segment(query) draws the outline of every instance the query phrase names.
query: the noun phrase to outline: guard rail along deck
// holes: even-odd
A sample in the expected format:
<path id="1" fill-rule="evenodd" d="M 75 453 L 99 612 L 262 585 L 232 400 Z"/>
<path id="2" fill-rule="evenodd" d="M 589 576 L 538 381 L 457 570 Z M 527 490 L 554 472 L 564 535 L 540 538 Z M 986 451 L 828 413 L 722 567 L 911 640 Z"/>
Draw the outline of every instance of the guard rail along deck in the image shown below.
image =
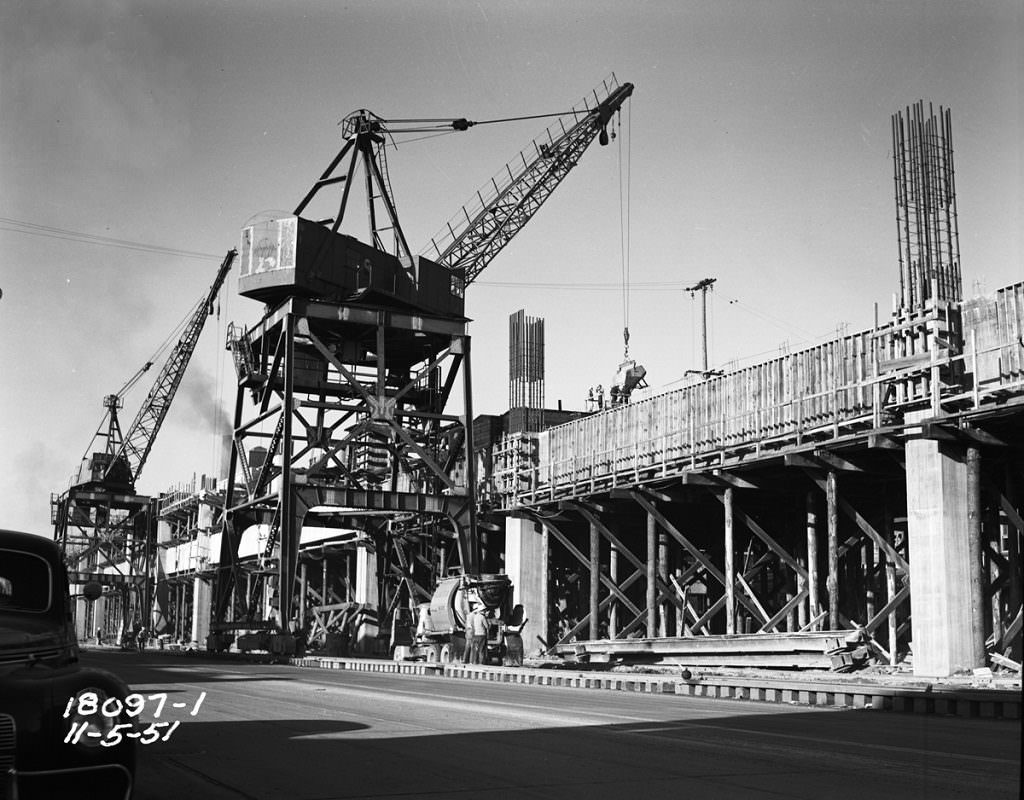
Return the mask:
<path id="1" fill-rule="evenodd" d="M 872 328 L 648 398 L 583 417 L 531 437 L 525 446 L 516 447 L 514 462 L 495 474 L 496 492 L 505 507 L 543 503 L 689 472 L 765 457 L 804 443 L 835 441 L 901 426 L 904 411 L 930 408 L 934 415 L 982 413 L 1024 400 L 1024 285 L 1022 281 L 981 297 L 953 303 L 940 302 Z"/>

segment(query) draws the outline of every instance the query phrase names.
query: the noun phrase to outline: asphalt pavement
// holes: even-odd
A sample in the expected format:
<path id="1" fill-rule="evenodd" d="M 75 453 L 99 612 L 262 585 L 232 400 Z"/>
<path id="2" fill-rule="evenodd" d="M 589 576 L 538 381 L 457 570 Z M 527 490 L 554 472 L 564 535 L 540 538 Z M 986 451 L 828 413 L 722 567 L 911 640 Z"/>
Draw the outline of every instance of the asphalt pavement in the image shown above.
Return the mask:
<path id="1" fill-rule="evenodd" d="M 135 800 L 205 799 L 464 798 L 727 798 L 1019 798 L 1021 723 L 1012 721 L 821 708 L 385 674 L 313 670 L 281 665 L 246 664 L 150 651 L 143 653 L 93 650 L 83 653 L 83 662 L 119 673 L 146 701 L 142 720 L 161 722 L 159 739 L 140 748 Z"/>

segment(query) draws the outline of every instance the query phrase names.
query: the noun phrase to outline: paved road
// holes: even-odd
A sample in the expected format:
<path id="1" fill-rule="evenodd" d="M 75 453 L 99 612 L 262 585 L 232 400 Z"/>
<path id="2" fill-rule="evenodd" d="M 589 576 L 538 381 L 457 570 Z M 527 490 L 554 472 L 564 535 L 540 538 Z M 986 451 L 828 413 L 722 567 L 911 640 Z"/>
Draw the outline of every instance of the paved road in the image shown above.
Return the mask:
<path id="1" fill-rule="evenodd" d="M 335 672 L 207 660 L 158 653 L 126 654 L 86 652 L 82 661 L 118 671 L 139 693 L 169 695 L 161 720 L 183 720 L 168 739 L 141 748 L 136 800 L 272 798 L 559 798 L 820 798 L 1018 798 L 1021 730 L 1018 722 L 795 707 L 744 702 L 387 675 Z M 195 716 L 190 715 L 202 691 L 207 693 Z"/>

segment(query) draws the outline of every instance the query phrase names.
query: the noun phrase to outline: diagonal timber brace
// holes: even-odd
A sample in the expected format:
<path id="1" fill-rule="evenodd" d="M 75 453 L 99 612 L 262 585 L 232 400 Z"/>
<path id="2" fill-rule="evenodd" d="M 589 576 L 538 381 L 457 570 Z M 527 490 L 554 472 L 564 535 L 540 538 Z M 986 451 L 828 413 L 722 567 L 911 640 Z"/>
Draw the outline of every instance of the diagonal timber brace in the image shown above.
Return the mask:
<path id="1" fill-rule="evenodd" d="M 637 503 L 653 516 L 657 523 L 688 551 L 692 557 L 704 567 L 707 573 L 714 578 L 725 588 L 727 584 L 726 576 L 703 552 L 689 541 L 656 507 L 654 503 L 640 491 L 634 490 L 632 494 Z M 735 598 L 755 615 L 760 616 L 759 609 L 748 598 L 741 594 Z M 723 597 L 722 606 L 726 602 Z"/>
<path id="2" fill-rule="evenodd" d="M 838 508 L 852 520 L 863 534 L 874 542 L 890 561 L 896 564 L 899 569 L 909 573 L 909 564 L 881 534 L 844 498 L 837 494 L 836 501 Z M 822 491 L 827 493 L 828 489 L 827 479 L 809 471 L 809 476 Z"/>
<path id="3" fill-rule="evenodd" d="M 617 548 L 618 552 L 638 570 L 647 570 L 644 562 L 628 549 L 617 535 L 588 506 L 580 502 L 565 502 L 561 504 L 567 509 L 579 512 L 590 524 L 594 525 L 605 539 L 611 544 Z M 668 584 L 659 577 L 655 576 L 655 585 L 660 599 L 667 599 L 680 607 L 682 607 L 675 593 Z"/>
<path id="4" fill-rule="evenodd" d="M 589 569 L 591 568 L 591 560 L 580 551 L 563 532 L 556 527 L 549 519 L 541 519 L 540 522 L 559 543 L 563 545 L 578 561 Z M 639 608 L 629 600 L 622 588 L 603 573 L 599 572 L 601 583 L 612 593 L 608 597 L 615 596 L 632 612 L 636 614 L 641 613 Z"/>

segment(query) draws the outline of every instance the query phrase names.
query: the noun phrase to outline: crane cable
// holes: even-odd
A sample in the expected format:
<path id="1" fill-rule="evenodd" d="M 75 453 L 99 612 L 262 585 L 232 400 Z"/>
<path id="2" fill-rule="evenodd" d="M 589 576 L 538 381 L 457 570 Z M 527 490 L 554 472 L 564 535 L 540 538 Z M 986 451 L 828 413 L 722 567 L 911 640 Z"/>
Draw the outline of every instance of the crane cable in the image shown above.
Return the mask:
<path id="1" fill-rule="evenodd" d="M 387 129 L 390 134 L 414 133 L 425 133 L 433 131 L 462 131 L 474 126 L 566 116 L 578 116 L 592 113 L 589 109 L 580 111 L 573 109 L 568 111 L 540 114 L 518 116 L 474 121 L 463 118 L 420 118 L 380 119 L 379 121 L 386 126 L 395 125 L 407 125 L 424 126 L 428 125 L 431 127 L 419 127 L 392 129 Z"/>
<path id="2" fill-rule="evenodd" d="M 627 115 L 625 165 L 623 157 L 621 114 L 617 114 L 618 140 L 618 149 L 620 220 L 620 240 L 622 283 L 622 298 L 624 350 L 624 359 L 629 359 L 629 308 L 630 286 L 630 242 L 629 229 L 630 197 L 631 115 Z"/>
<path id="3" fill-rule="evenodd" d="M 215 383 L 214 396 L 210 398 L 214 423 L 214 439 L 211 456 L 211 466 L 217 479 L 228 477 L 221 474 L 220 468 L 226 457 L 230 457 L 231 453 L 224 454 L 224 432 L 222 429 L 227 415 L 224 410 L 225 390 L 227 383 L 225 376 L 224 358 L 221 349 L 221 343 L 225 342 L 227 321 L 230 317 L 230 302 L 231 292 L 226 292 L 223 299 L 223 314 L 221 313 L 220 292 L 218 296 L 216 317 L 217 325 L 217 338 L 213 343 L 216 364 L 214 379 Z M 226 420 L 229 428 L 233 427 L 233 417 Z M 229 432 L 233 436 L 233 429 Z"/>

